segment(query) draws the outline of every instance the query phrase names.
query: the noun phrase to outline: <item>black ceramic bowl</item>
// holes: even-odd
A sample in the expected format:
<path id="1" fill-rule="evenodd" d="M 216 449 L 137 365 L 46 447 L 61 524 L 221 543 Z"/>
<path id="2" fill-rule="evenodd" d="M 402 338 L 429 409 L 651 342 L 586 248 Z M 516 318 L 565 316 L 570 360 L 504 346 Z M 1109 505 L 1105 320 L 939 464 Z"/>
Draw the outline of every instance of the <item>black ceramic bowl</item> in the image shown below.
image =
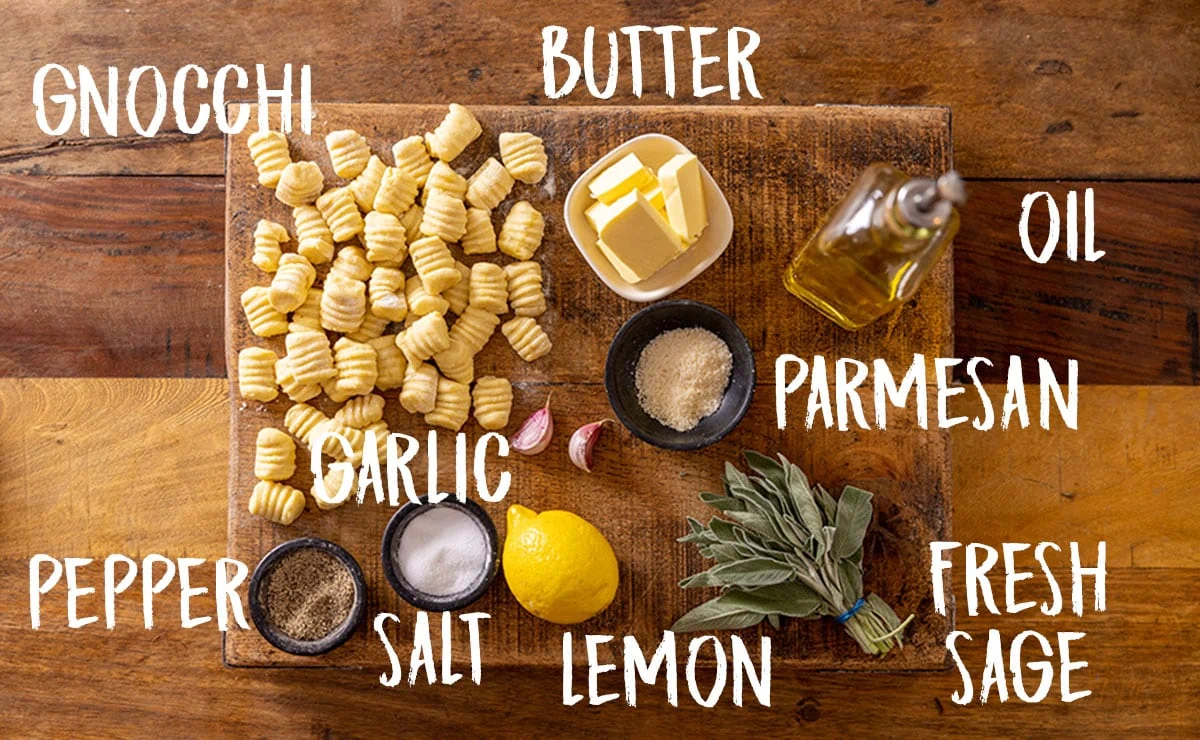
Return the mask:
<path id="1" fill-rule="evenodd" d="M 252 619 L 259 633 L 274 647 L 294 655 L 313 656 L 326 653 L 345 643 L 362 622 L 366 609 L 366 584 L 361 568 L 353 556 L 341 546 L 324 539 L 312 537 L 303 537 L 282 543 L 270 551 L 262 558 L 252 574 L 249 590 L 249 606 Z M 299 641 L 283 633 L 271 624 L 267 617 L 261 591 L 266 577 L 283 556 L 291 552 L 307 548 L 319 549 L 333 556 L 343 564 L 350 573 L 354 584 L 354 599 L 349 616 L 339 627 L 321 639 L 313 641 Z"/>
<path id="2" fill-rule="evenodd" d="M 390 585 L 406 602 L 421 610 L 438 612 L 459 610 L 478 600 L 487 590 L 496 576 L 499 564 L 499 539 L 493 520 L 479 504 L 468 499 L 464 504 L 452 496 L 439 504 L 428 504 L 428 496 L 422 497 L 420 505 L 409 501 L 393 515 L 384 532 L 381 544 L 381 558 L 383 571 Z M 418 516 L 436 507 L 452 507 L 464 512 L 482 526 L 489 546 L 489 563 L 484 577 L 476 586 L 465 592 L 444 597 L 423 593 L 412 586 L 405 578 L 400 568 L 393 560 L 393 550 L 405 528 Z"/>
<path id="3" fill-rule="evenodd" d="M 621 423 L 642 440 L 662 448 L 676 450 L 694 450 L 714 444 L 728 434 L 744 418 L 753 397 L 756 375 L 753 353 L 744 334 L 731 318 L 712 306 L 689 300 L 673 300 L 656 303 L 638 312 L 623 325 L 613 339 L 608 352 L 605 373 L 605 386 L 611 406 Z M 692 430 L 680 432 L 665 426 L 647 414 L 638 402 L 635 378 L 637 364 L 645 346 L 662 332 L 691 327 L 703 328 L 719 336 L 730 349 L 732 360 L 730 383 L 717 410 L 703 419 Z"/>

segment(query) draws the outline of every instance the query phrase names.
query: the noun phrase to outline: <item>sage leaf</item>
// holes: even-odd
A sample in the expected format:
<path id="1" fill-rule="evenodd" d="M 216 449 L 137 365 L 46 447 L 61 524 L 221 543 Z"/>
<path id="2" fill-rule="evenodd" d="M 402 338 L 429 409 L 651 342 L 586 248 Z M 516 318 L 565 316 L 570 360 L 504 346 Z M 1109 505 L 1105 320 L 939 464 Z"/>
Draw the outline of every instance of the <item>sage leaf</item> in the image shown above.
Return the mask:
<path id="1" fill-rule="evenodd" d="M 712 576 L 707 570 L 693 575 L 680 581 L 679 585 L 682 589 L 720 586 L 723 585 L 719 580 Z"/>
<path id="2" fill-rule="evenodd" d="M 725 585 L 732 586 L 765 586 L 784 582 L 794 576 L 794 570 L 783 563 L 764 557 L 757 557 L 715 566 L 708 571 Z"/>
<path id="3" fill-rule="evenodd" d="M 720 603 L 720 596 L 696 607 L 677 620 L 671 627 L 671 631 L 679 633 L 712 630 L 736 630 L 757 625 L 763 620 L 764 615 L 742 610 Z"/>
<path id="4" fill-rule="evenodd" d="M 780 616 L 776 614 L 766 614 L 766 619 L 773 629 L 778 630 L 782 628 Z"/>
<path id="5" fill-rule="evenodd" d="M 707 492 L 700 493 L 700 500 L 711 507 L 723 512 L 736 511 L 744 510 L 744 504 L 736 498 Z"/>
<path id="6" fill-rule="evenodd" d="M 823 487 L 818 484 L 813 489 L 813 494 L 823 514 L 824 518 L 827 523 L 834 523 L 836 519 L 837 502 L 833 498 Z"/>
<path id="7" fill-rule="evenodd" d="M 857 601 L 862 595 L 862 587 L 863 573 L 861 567 L 852 561 L 848 559 L 839 562 L 837 566 L 840 584 L 840 590 L 845 597 L 847 601 Z"/>
<path id="8" fill-rule="evenodd" d="M 740 589 L 731 590 L 719 597 L 720 602 L 745 610 L 763 614 L 777 614 L 788 617 L 807 618 L 817 611 L 821 603 L 821 598 L 811 589 L 795 580 L 750 590 Z"/>
<path id="9" fill-rule="evenodd" d="M 782 488 L 786 486 L 786 475 L 784 465 L 755 451 L 745 450 L 744 455 L 749 467 L 764 477 L 774 482 Z"/>
<path id="10" fill-rule="evenodd" d="M 836 534 L 833 542 L 832 553 L 837 559 L 846 559 L 862 546 L 863 540 L 872 515 L 872 493 L 852 486 L 846 486 L 838 500 L 836 518 Z"/>
<path id="11" fill-rule="evenodd" d="M 789 488 L 790 497 L 802 524 L 812 534 L 818 533 L 823 525 L 821 513 L 806 481 L 802 479 L 793 479 Z"/>

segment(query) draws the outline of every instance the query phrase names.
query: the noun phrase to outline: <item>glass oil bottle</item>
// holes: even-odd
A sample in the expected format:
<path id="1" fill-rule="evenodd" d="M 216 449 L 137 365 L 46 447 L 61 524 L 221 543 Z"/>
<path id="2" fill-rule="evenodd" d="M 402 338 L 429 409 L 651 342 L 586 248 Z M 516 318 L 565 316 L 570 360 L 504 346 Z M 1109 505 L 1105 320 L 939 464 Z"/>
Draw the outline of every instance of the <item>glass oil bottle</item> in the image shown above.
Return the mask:
<path id="1" fill-rule="evenodd" d="M 965 192 L 961 178 L 953 170 L 937 179 L 913 178 L 887 164 L 877 163 L 867 168 L 856 180 L 847 196 L 833 208 L 807 243 L 795 251 L 783 277 L 787 289 L 844 328 L 853 331 L 871 323 L 910 299 L 956 234 L 960 222 L 955 206 L 964 203 Z"/>

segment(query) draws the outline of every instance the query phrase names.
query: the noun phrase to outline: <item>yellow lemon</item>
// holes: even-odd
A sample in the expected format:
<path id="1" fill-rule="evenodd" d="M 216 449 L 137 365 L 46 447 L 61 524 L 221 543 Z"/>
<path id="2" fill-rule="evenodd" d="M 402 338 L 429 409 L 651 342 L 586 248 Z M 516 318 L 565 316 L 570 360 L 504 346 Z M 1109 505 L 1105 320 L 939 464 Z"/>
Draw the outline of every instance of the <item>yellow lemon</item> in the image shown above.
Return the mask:
<path id="1" fill-rule="evenodd" d="M 503 570 L 511 592 L 522 606 L 536 616 L 556 624 L 573 624 L 589 619 L 607 607 L 615 596 L 618 584 L 618 566 L 616 557 L 609 543 L 598 529 L 574 513 L 558 510 L 539 513 L 515 504 L 507 511 L 507 535 L 503 552 Z"/>

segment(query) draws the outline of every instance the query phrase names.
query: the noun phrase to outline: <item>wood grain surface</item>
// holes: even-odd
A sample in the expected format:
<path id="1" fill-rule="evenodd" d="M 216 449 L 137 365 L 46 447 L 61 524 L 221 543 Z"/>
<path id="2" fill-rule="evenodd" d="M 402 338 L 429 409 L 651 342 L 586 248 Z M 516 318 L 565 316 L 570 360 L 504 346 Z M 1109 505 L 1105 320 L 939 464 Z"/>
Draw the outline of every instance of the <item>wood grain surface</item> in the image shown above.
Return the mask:
<path id="1" fill-rule="evenodd" d="M 123 102 L 128 72 L 137 65 L 156 64 L 170 82 L 181 65 L 198 63 L 212 75 L 225 63 L 246 65 L 265 64 L 271 88 L 279 87 L 284 63 L 313 65 L 313 99 L 361 102 L 432 103 L 452 98 L 472 104 L 567 105 L 595 102 L 581 83 L 568 98 L 547 99 L 542 78 L 541 27 L 560 24 L 570 31 L 568 51 L 580 58 L 584 28 L 597 28 L 597 77 L 604 84 L 604 32 L 635 24 L 716 27 L 719 31 L 705 40 L 704 54 L 725 54 L 725 30 L 734 24 L 758 31 L 762 43 L 751 57 L 762 101 L 743 93 L 740 104 L 850 104 L 950 105 L 955 113 L 956 163 L 969 177 L 1098 178 L 1197 178 L 1200 174 L 1196 125 L 1200 107 L 1192 71 L 1200 65 L 1200 36 L 1191 0 L 1106 0 L 1083 12 L 1069 0 L 873 2 L 854 4 L 828 0 L 789 5 L 785 13 L 776 4 L 717 0 L 712 2 L 647 4 L 633 9 L 599 0 L 580 0 L 565 8 L 537 0 L 474 4 L 366 2 L 349 12 L 339 3 L 288 2 L 230 8 L 197 0 L 173 3 L 169 18 L 151 0 L 99 5 L 76 0 L 65 4 L 7 3 L 9 25 L 38 31 L 11 37 L 0 75 L 0 164 L 4 172 L 76 174 L 221 174 L 222 145 L 214 126 L 194 138 L 169 129 L 146 141 L 123 122 L 117 138 L 80 136 L 77 128 L 55 139 L 37 129 L 30 98 L 32 76 L 43 63 L 84 64 L 101 76 L 108 64 L 119 68 Z M 628 47 L 623 39 L 614 104 L 731 103 L 726 91 L 698 99 L 691 96 L 691 52 L 682 34 L 676 40 L 677 98 L 666 98 L 661 45 L 649 35 L 642 43 L 644 95 L 635 99 L 629 79 Z M 724 63 L 705 71 L 705 84 L 727 84 Z M 138 91 L 143 110 L 150 111 L 154 87 L 145 80 Z M 262 43 L 267 27 L 281 38 L 304 39 L 304 43 Z M 187 100 L 196 107 L 212 98 L 192 89 Z M 387 39 L 364 54 L 363 39 Z M 60 109 L 51 105 L 47 116 L 55 123 Z M 171 113 L 163 129 L 174 128 Z"/>
<path id="2" fill-rule="evenodd" d="M 952 257 L 956 274 L 954 347 L 957 356 L 1022 357 L 1027 365 L 1044 356 L 1060 371 L 1067 357 L 1081 359 L 1081 382 L 1091 384 L 1195 384 L 1200 382 L 1200 256 L 1194 234 L 1200 231 L 1200 183 L 973 181 Z M 134 377 L 224 377 L 223 178 L 0 177 L 0 287 L 24 299 L 12 301 L 0 315 L 0 330 L 9 340 L 0 345 L 0 374 L 10 376 Z M 1022 253 L 1017 231 L 1022 199 L 1029 192 L 1050 191 L 1062 209 L 1068 190 L 1096 191 L 1096 247 L 1108 253 L 1099 263 L 1069 263 L 1062 253 L 1046 265 L 1035 264 Z M 1031 234 L 1044 234 L 1046 211 L 1039 209 L 1031 221 Z M 48 296 L 70 301 L 67 311 L 46 311 Z M 774 266 L 791 245 L 779 245 L 780 253 L 763 255 Z M 77 269 L 61 269 L 63 252 Z M 98 200 L 97 191 L 114 194 Z"/>
<path id="3" fill-rule="evenodd" d="M 487 506 L 504 537 L 503 510 L 517 501 L 536 510 L 563 508 L 576 512 L 604 531 L 625 569 L 614 605 L 580 629 L 607 634 L 633 634 L 648 645 L 677 618 L 712 594 L 680 591 L 677 581 L 706 567 L 690 547 L 677 543 L 686 515 L 708 518 L 696 486 L 717 485 L 723 464 L 745 448 L 785 453 L 835 492 L 851 481 L 876 492 L 887 541 L 873 540 L 870 587 L 887 596 L 901 612 L 918 616 L 909 633 L 914 648 L 888 661 L 896 669 L 942 667 L 947 619 L 932 612 L 924 543 L 948 530 L 949 470 L 944 431 L 899 428 L 873 434 L 807 433 L 801 423 L 779 432 L 769 382 L 742 423 L 724 442 L 700 452 L 673 453 L 652 448 L 620 429 L 608 443 L 621 451 L 591 477 L 578 474 L 565 457 L 567 431 L 612 413 L 600 381 L 609 339 L 638 307 L 609 292 L 589 270 L 566 233 L 561 214 L 567 186 L 604 153 L 631 137 L 653 131 L 676 137 L 697 154 L 723 189 L 734 213 L 735 231 L 729 250 L 704 275 L 674 295 L 699 300 L 727 311 L 743 327 L 763 368 L 783 351 L 809 356 L 831 351 L 910 362 L 912 353 L 938 354 L 949 350 L 952 285 L 949 261 L 936 268 L 916 301 L 891 321 L 848 335 L 811 311 L 801 311 L 780 279 L 789 252 L 866 164 L 884 158 L 918 172 L 937 172 L 949 159 L 948 121 L 944 110 L 869 108 L 573 108 L 554 111 L 507 107 L 476 107 L 485 133 L 453 164 L 467 175 L 496 149 L 495 138 L 503 130 L 529 130 L 545 139 L 552 165 L 541 186 L 516 190 L 508 202 L 527 197 L 547 218 L 546 237 L 535 258 L 543 264 L 550 310 L 539 319 L 558 348 L 537 364 L 521 362 L 498 333 L 477 359 L 476 372 L 511 378 L 515 386 L 513 427 L 554 391 L 560 437 L 549 454 L 497 465 L 513 472 L 513 489 L 504 503 Z M 249 514 L 245 507 L 254 484 L 254 439 L 263 426 L 281 427 L 290 401 L 248 402 L 232 394 L 229 554 L 253 563 L 275 544 L 310 533 L 337 541 L 356 555 L 367 577 L 372 609 L 411 615 L 382 577 L 377 549 L 390 509 L 369 505 L 307 515 L 286 529 Z M 263 216 L 287 223 L 291 212 L 260 186 L 242 136 L 229 140 L 227 225 L 227 362 L 232 369 L 243 346 L 268 346 L 282 355 L 282 338 L 266 340 L 251 335 L 237 299 L 244 290 L 267 279 L 251 262 L 254 224 Z M 386 155 L 395 140 L 433 128 L 446 112 L 444 106 L 360 106 L 318 105 L 313 137 L 291 136 L 293 158 L 312 159 L 331 172 L 322 136 L 328 131 L 353 127 Z M 486 658 L 490 664 L 554 664 L 561 653 L 561 628 L 529 617 L 499 584 L 475 606 L 494 615 Z M 827 624 L 795 621 L 779 636 L 775 654 L 783 666 L 878 668 Z M 226 659 L 231 665 L 306 664 L 363 666 L 373 643 L 364 636 L 321 658 L 297 658 L 277 651 L 254 633 L 238 633 L 226 640 Z M 391 429 L 424 439 L 430 427 L 401 410 L 392 391 L 384 415 Z M 453 490 L 454 450 L 442 432 L 438 467 L 441 490 Z M 301 474 L 292 481 L 306 491 L 312 477 Z M 465 429 L 472 444 L 482 432 L 473 424 Z M 413 475 L 425 481 L 426 465 L 418 463 Z M 467 650 L 464 625 L 455 647 Z M 747 290 L 762 298 L 747 303 Z M 337 408 L 322 399 L 327 414 Z"/>
<path id="4" fill-rule="evenodd" d="M 1200 691 L 1200 653 L 1191 634 L 1200 615 L 1193 595 L 1200 587 L 1194 544 L 1200 536 L 1200 521 L 1189 515 L 1200 453 L 1190 438 L 1200 419 L 1192 388 L 1084 387 L 1081 392 L 1081 431 L 1032 430 L 982 434 L 958 426 L 951 436 L 956 471 L 954 539 L 987 543 L 1078 539 L 1086 553 L 1100 537 L 1109 542 L 1108 611 L 1083 617 L 959 617 L 958 627 L 974 635 L 963 656 L 978 677 L 987 629 L 999 629 L 1007 639 L 1023 629 L 1087 632 L 1071 656 L 1091 663 L 1074 676 L 1073 686 L 1095 692 L 1088 700 L 1065 705 L 1053 697 L 1039 705 L 954 705 L 948 697 L 962 685 L 956 671 L 899 674 L 776 670 L 770 709 L 732 707 L 727 698 L 715 710 L 702 710 L 685 698 L 678 709 L 668 708 L 660 688 L 642 687 L 636 710 L 619 701 L 598 708 L 561 707 L 561 672 L 555 668 L 484 669 L 482 685 L 379 687 L 388 659 L 377 642 L 364 671 L 267 670 L 224 669 L 215 626 L 180 629 L 175 587 L 157 597 L 155 630 L 142 628 L 140 596 L 131 592 L 117 599 L 118 626 L 66 630 L 63 589 L 43 598 L 44 628 L 30 631 L 25 598 L 0 600 L 0 668 L 6 677 L 2 713 L 9 725 L 41 736 L 150 734 L 152 727 L 168 735 L 247 734 L 368 735 L 385 726 L 410 735 L 534 731 L 559 735 L 652 736 L 669 732 L 855 735 L 927 736 L 931 732 L 974 737 L 1046 734 L 1074 737 L 1122 734 L 1186 737 L 1200 732 L 1200 714 L 1184 698 Z M 15 595 L 26 592 L 27 558 L 37 551 L 60 557 L 161 554 L 215 559 L 224 555 L 228 385 L 222 380 L 0 379 L 0 407 L 13 422 L 0 425 L 0 515 L 7 536 L 0 538 L 0 590 Z M 81 616 L 102 612 L 99 595 L 80 599 Z M 100 584 L 99 562 L 82 570 L 81 586 Z M 198 615 L 214 614 L 210 595 L 197 600 Z M 210 566 L 198 570 L 200 585 L 212 580 Z M 1119 459 L 1122 477 L 1103 474 Z M 601 690 L 622 689 L 605 676 Z M 1042 598 L 1037 585 L 1021 597 Z"/>

